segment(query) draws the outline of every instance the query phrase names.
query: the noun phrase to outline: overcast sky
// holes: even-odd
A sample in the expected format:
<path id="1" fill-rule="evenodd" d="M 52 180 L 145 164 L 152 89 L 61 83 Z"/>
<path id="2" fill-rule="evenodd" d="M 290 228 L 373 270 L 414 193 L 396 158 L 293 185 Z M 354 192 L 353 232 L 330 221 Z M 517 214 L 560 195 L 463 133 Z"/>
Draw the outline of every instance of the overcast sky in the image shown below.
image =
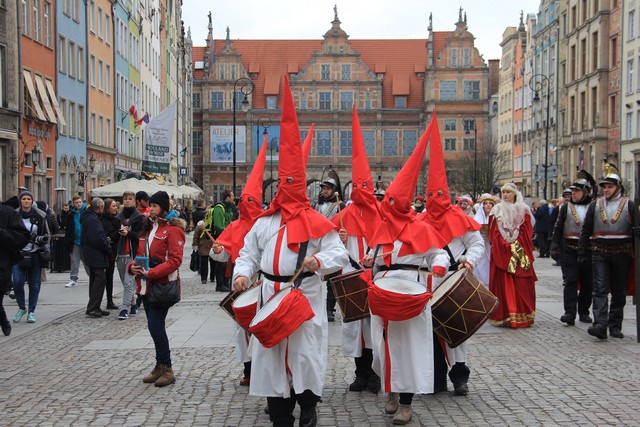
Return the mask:
<path id="1" fill-rule="evenodd" d="M 455 1 L 427 0 L 259 0 L 214 1 L 209 0 L 183 0 L 183 18 L 186 28 L 190 27 L 194 46 L 204 46 L 208 28 L 208 11 L 212 13 L 214 37 L 218 39 L 226 37 L 226 27 L 230 28 L 231 39 L 320 39 L 331 26 L 334 15 L 333 8 L 336 4 L 342 29 L 353 39 L 427 38 L 428 14 L 433 12 L 433 31 L 452 31 L 458 18 L 459 6 L 467 13 L 468 30 L 476 37 L 476 46 L 485 59 L 500 59 L 501 53 L 500 44 L 505 27 L 518 26 L 521 9 L 526 13 L 536 13 L 541 0 L 461 0 Z"/>

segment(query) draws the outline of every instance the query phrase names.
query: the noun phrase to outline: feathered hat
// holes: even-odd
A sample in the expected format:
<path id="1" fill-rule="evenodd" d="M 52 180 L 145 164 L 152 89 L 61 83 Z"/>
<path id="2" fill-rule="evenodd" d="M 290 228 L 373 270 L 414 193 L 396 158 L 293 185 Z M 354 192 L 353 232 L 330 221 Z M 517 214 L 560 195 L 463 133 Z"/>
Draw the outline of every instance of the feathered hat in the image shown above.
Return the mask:
<path id="1" fill-rule="evenodd" d="M 587 172 L 587 171 L 583 169 L 578 171 L 576 180 L 569 188 L 569 190 L 582 190 L 589 194 L 596 189 L 596 182 L 592 175 Z"/>
<path id="2" fill-rule="evenodd" d="M 620 173 L 615 164 L 610 163 L 605 161 L 604 166 L 604 179 L 598 184 L 601 186 L 608 183 L 612 184 L 616 186 L 621 185 L 621 180 Z"/>

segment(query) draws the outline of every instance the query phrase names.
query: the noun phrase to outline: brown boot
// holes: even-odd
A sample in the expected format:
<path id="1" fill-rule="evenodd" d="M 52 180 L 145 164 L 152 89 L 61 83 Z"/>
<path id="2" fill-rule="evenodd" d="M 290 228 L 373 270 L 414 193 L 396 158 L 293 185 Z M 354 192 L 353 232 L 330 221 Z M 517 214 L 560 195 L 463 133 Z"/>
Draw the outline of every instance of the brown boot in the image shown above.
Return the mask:
<path id="1" fill-rule="evenodd" d="M 398 409 L 399 402 L 399 398 L 398 393 L 397 393 L 389 392 L 391 393 L 387 393 L 387 399 L 385 405 L 385 413 L 390 414 L 395 414 Z"/>
<path id="2" fill-rule="evenodd" d="M 143 383 L 153 383 L 162 375 L 162 371 L 163 365 L 156 364 L 151 373 L 143 378 Z"/>
<path id="3" fill-rule="evenodd" d="M 162 387 L 175 383 L 175 377 L 172 368 L 165 365 L 162 365 L 163 370 L 162 371 L 162 375 L 155 381 L 154 385 L 157 387 Z"/>
<path id="4" fill-rule="evenodd" d="M 412 417 L 412 410 L 411 405 L 400 404 L 398 410 L 393 419 L 392 422 L 395 425 L 404 425 L 411 421 Z"/>

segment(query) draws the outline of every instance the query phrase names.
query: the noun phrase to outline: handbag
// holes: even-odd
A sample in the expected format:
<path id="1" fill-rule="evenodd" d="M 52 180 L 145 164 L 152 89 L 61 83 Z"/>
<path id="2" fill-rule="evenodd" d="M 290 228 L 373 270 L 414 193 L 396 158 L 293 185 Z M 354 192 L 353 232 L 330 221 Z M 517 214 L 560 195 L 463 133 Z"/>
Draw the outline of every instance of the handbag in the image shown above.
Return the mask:
<path id="1" fill-rule="evenodd" d="M 32 265 L 32 258 L 33 254 L 29 252 L 22 252 L 22 258 L 17 264 L 18 267 L 24 270 L 27 270 L 31 269 Z"/>
<path id="2" fill-rule="evenodd" d="M 200 257 L 197 251 L 198 250 L 194 250 L 191 255 L 190 264 L 190 270 L 194 272 L 198 271 L 200 266 Z"/>
<path id="3" fill-rule="evenodd" d="M 181 300 L 181 292 L 179 279 L 174 280 L 170 280 L 166 283 L 162 284 L 157 283 L 156 281 L 147 279 L 147 288 L 146 297 L 148 302 L 155 307 L 167 308 L 171 307 Z M 150 258 L 149 268 L 153 268 L 162 262 L 162 259 Z M 147 239 L 145 246 L 145 255 L 149 257 L 149 244 Z"/>

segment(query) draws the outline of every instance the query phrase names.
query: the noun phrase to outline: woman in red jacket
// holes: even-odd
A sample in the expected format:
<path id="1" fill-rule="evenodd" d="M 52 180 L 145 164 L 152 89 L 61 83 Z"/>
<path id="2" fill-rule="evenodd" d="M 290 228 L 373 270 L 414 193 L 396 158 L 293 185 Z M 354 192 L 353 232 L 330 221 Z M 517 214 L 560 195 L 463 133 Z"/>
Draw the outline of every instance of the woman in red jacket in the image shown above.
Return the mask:
<path id="1" fill-rule="evenodd" d="M 179 280 L 179 269 L 182 263 L 185 236 L 184 231 L 186 224 L 184 220 L 177 218 L 165 219 L 170 213 L 169 195 L 165 192 L 161 191 L 154 194 L 150 199 L 150 215 L 141 233 L 138 247 L 137 256 L 148 256 L 150 266 L 148 270 L 132 262 L 128 265 L 130 273 L 137 276 L 137 292 L 141 297 L 147 318 L 149 332 L 154 342 L 156 354 L 156 364 L 151 373 L 143 378 L 143 383 L 153 383 L 159 388 L 175 382 L 170 355 L 170 351 L 165 322 L 169 307 L 160 307 L 150 304 L 146 297 L 147 291 L 147 278 L 161 285 L 173 280 Z"/>

